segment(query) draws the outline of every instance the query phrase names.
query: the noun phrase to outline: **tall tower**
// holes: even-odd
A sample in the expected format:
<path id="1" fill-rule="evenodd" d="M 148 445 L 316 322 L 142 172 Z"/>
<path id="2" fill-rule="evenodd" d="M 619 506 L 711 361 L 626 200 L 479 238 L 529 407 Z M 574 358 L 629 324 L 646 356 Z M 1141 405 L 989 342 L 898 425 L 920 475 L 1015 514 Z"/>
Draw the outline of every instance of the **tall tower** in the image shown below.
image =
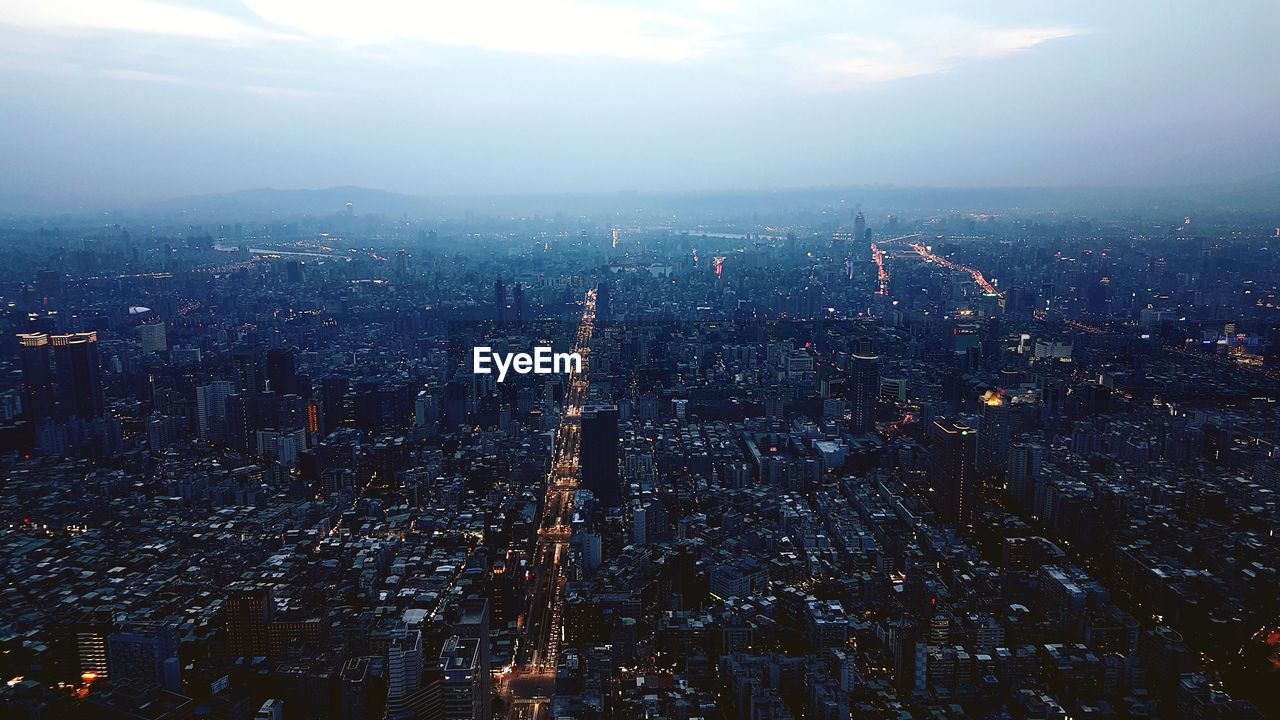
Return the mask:
<path id="1" fill-rule="evenodd" d="M 138 330 L 141 349 L 144 354 L 168 352 L 166 333 L 166 327 L 164 322 L 152 322 L 137 326 Z"/>
<path id="2" fill-rule="evenodd" d="M 228 652 L 232 657 L 251 656 L 268 656 L 268 627 L 274 611 L 271 587 L 265 584 L 239 583 L 230 588 L 229 596 L 225 608 Z"/>
<path id="3" fill-rule="evenodd" d="M 622 499 L 618 473 L 619 435 L 619 411 L 616 405 L 595 404 L 583 406 L 581 417 L 581 464 L 583 488 L 591 491 L 603 507 L 617 507 Z"/>
<path id="4" fill-rule="evenodd" d="M 53 413 L 54 395 L 50 368 L 49 337 L 43 333 L 20 333 L 18 337 L 20 347 L 22 368 L 22 392 L 23 412 L 28 419 L 33 421 L 42 418 L 50 417 Z"/>
<path id="5" fill-rule="evenodd" d="M 474 639 L 477 644 L 477 664 L 480 671 L 476 674 L 477 694 L 482 700 L 473 710 L 472 717 L 476 720 L 488 720 L 490 716 L 490 706 L 489 702 L 491 682 L 490 663 L 490 625 L 489 620 L 490 610 L 489 601 L 485 598 L 476 596 L 468 598 L 463 602 L 458 622 L 454 626 L 455 632 L 461 637 Z"/>
<path id="6" fill-rule="evenodd" d="M 1034 443 L 1015 443 L 1009 449 L 1006 479 L 1008 491 L 1016 503 L 1025 508 L 1030 508 L 1035 498 L 1035 485 L 1040 474 L 1044 450 L 1044 446 Z"/>
<path id="7" fill-rule="evenodd" d="M 987 478 L 1003 474 L 1007 466 L 1008 444 L 1009 435 L 1008 404 L 1004 396 L 998 390 L 988 390 L 979 398 L 981 414 L 979 420 L 976 463 L 978 470 L 982 477 Z"/>
<path id="8" fill-rule="evenodd" d="M 240 347 L 234 350 L 232 358 L 239 390 L 243 394 L 255 395 L 264 389 L 265 374 L 262 365 L 262 359 L 257 349 L 250 347 Z"/>
<path id="9" fill-rule="evenodd" d="M 489 669 L 479 667 L 478 642 L 473 638 L 465 638 L 454 635 L 446 641 L 439 656 L 440 667 L 443 675 L 443 717 L 447 720 L 469 720 L 476 717 L 476 712 L 482 703 L 488 702 L 490 698 L 481 696 L 478 676 L 481 672 L 488 673 Z"/>
<path id="10" fill-rule="evenodd" d="M 877 356 L 854 354 L 851 358 L 850 378 L 848 397 L 851 409 L 850 430 L 855 433 L 865 433 L 874 431 L 875 414 L 878 403 L 880 376 L 879 378 L 879 360 Z"/>
<path id="11" fill-rule="evenodd" d="M 525 293 L 524 285 L 520 282 L 516 282 L 512 289 L 515 320 L 518 324 L 523 324 L 525 317 Z"/>
<path id="12" fill-rule="evenodd" d="M 396 630 L 387 651 L 388 673 L 388 701 L 398 700 L 418 689 L 421 685 L 423 670 L 422 643 L 421 632 L 403 627 Z"/>
<path id="13" fill-rule="evenodd" d="M 597 283 L 597 287 L 595 315 L 595 319 L 597 323 L 603 322 L 610 319 L 611 311 L 611 296 L 610 287 L 608 281 L 604 280 Z"/>
<path id="14" fill-rule="evenodd" d="M 495 312 L 495 318 L 498 323 L 503 323 L 505 320 L 506 298 L 506 291 L 504 283 L 502 279 L 498 278 L 495 283 L 494 290 Z"/>
<path id="15" fill-rule="evenodd" d="M 196 388 L 197 414 L 197 435 L 202 442 L 209 442 L 225 438 L 220 437 L 224 430 L 227 416 L 227 398 L 236 392 L 235 384 L 226 380 L 218 380 Z"/>
<path id="16" fill-rule="evenodd" d="M 941 517 L 955 524 L 963 525 L 972 522 L 977 513 L 981 499 L 980 488 L 974 465 L 976 433 L 968 426 L 950 420 L 938 420 L 930 427 L 931 445 L 931 461 L 928 474 L 929 485 L 936 499 L 935 505 Z"/>
<path id="17" fill-rule="evenodd" d="M 866 220 L 860 209 L 855 216 L 854 225 L 854 234 L 855 242 L 862 243 L 869 240 L 869 236 L 867 235 Z"/>
<path id="18" fill-rule="evenodd" d="M 103 390 L 97 332 L 83 332 L 50 336 L 56 372 L 58 409 L 59 417 L 66 418 L 75 416 L 85 420 L 92 420 L 103 416 L 105 406 Z"/>

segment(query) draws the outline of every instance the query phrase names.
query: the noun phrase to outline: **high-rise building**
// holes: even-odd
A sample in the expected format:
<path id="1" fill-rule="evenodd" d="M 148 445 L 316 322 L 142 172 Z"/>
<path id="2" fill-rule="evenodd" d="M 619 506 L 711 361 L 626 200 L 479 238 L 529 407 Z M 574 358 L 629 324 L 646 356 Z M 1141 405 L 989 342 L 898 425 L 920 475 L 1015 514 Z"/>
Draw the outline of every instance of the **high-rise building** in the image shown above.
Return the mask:
<path id="1" fill-rule="evenodd" d="M 397 254 L 396 259 L 396 277 L 398 281 L 402 282 L 407 279 L 408 273 L 408 255 L 406 249 L 400 249 Z"/>
<path id="2" fill-rule="evenodd" d="M 880 390 L 879 369 L 879 360 L 877 356 L 853 354 L 850 363 L 850 375 L 848 387 L 848 399 L 851 411 L 850 430 L 855 433 L 865 433 L 874 431 L 874 425 Z"/>
<path id="3" fill-rule="evenodd" d="M 1009 432 L 1009 406 L 1005 397 L 998 390 L 988 390 L 979 397 L 980 413 L 978 431 L 976 466 L 982 478 L 988 478 L 1003 474 L 1007 468 Z"/>
<path id="4" fill-rule="evenodd" d="M 234 393 L 226 396 L 225 401 L 225 436 L 221 439 L 226 445 L 242 452 L 250 452 L 255 448 L 256 436 L 253 427 L 255 414 L 249 396 L 241 393 Z"/>
<path id="5" fill-rule="evenodd" d="M 373 720 L 376 716 L 372 708 L 376 705 L 373 688 L 374 684 L 370 676 L 370 657 L 352 657 L 347 659 L 340 673 L 340 687 L 339 691 L 340 717 L 356 720 Z"/>
<path id="6" fill-rule="evenodd" d="M 265 374 L 262 367 L 262 358 L 257 349 L 249 347 L 241 347 L 234 350 L 232 354 L 233 365 L 235 369 L 235 377 L 239 391 L 246 394 L 255 395 L 264 389 Z"/>
<path id="7" fill-rule="evenodd" d="M 612 309 L 610 286 L 608 280 L 602 280 L 597 283 L 595 305 L 595 318 L 596 322 L 605 322 L 611 319 Z"/>
<path id="8" fill-rule="evenodd" d="M 854 238 L 857 243 L 867 242 L 870 238 L 867 232 L 866 221 L 864 214 L 859 210 L 856 214 L 854 221 Z"/>
<path id="9" fill-rule="evenodd" d="M 1006 477 L 1008 492 L 1014 500 L 1024 508 L 1030 508 L 1034 500 L 1035 484 L 1039 476 L 1043 459 L 1044 446 L 1033 443 L 1014 443 L 1009 449 Z"/>
<path id="10" fill-rule="evenodd" d="M 288 394 L 303 394 L 296 368 L 296 360 L 294 351 L 290 348 L 270 348 L 266 354 L 266 367 L 267 381 L 269 390 L 281 395 Z"/>
<path id="11" fill-rule="evenodd" d="M 491 680 L 490 653 L 490 610 L 489 601 L 482 597 L 469 597 L 463 603 L 458 620 L 453 629 L 461 637 L 474 639 L 477 643 L 477 663 L 479 670 L 475 681 L 478 685 L 477 696 L 481 701 L 473 710 L 472 717 L 478 720 L 488 720 L 490 713 L 490 705 L 489 701 Z"/>
<path id="12" fill-rule="evenodd" d="M 441 651 L 439 659 L 440 667 L 443 674 L 443 715 L 446 720 L 471 720 L 481 705 L 488 702 L 489 698 L 480 694 L 480 685 L 478 676 L 482 672 L 488 675 L 488 668 L 480 668 L 478 643 L 476 639 L 459 637 L 455 635 L 446 641 Z"/>
<path id="13" fill-rule="evenodd" d="M 622 499 L 618 471 L 619 447 L 619 411 L 616 405 L 593 404 L 582 407 L 581 422 L 580 456 L 583 488 L 591 491 L 602 507 L 617 507 Z"/>
<path id="14" fill-rule="evenodd" d="M 248 657 L 267 656 L 269 644 L 268 631 L 274 612 L 272 593 L 270 585 L 255 583 L 237 583 L 230 588 L 225 610 L 225 620 L 228 653 L 234 657 Z"/>
<path id="15" fill-rule="evenodd" d="M 401 627 L 396 629 L 387 650 L 388 701 L 400 700 L 416 690 L 421 686 L 423 672 L 422 639 L 420 630 Z"/>
<path id="16" fill-rule="evenodd" d="M 114 609 L 110 606 L 101 606 L 88 611 L 75 622 L 74 628 L 78 668 L 82 677 L 88 681 L 104 679 L 109 676 L 107 642 L 114 620 Z"/>
<path id="17" fill-rule="evenodd" d="M 505 312 L 507 299 L 505 285 L 502 279 L 498 278 L 495 283 L 494 290 L 495 314 L 495 318 L 498 323 L 505 322 Z"/>
<path id="18" fill-rule="evenodd" d="M 957 422 L 946 420 L 937 420 L 930 428 L 931 444 L 930 450 L 931 458 L 928 476 L 936 507 L 941 517 L 956 524 L 966 524 L 972 521 L 977 513 L 981 499 L 981 490 L 975 470 L 974 461 L 976 446 L 976 434 L 972 428 Z"/>
<path id="19" fill-rule="evenodd" d="M 22 367 L 22 399 L 24 415 L 31 421 L 52 416 L 54 409 L 54 392 L 50 365 L 49 336 L 43 333 L 22 333 L 17 336 L 19 341 Z"/>
<path id="20" fill-rule="evenodd" d="M 182 692 L 179 655 L 179 638 L 176 626 L 160 623 L 132 623 L 107 637 L 108 668 L 113 682 L 133 682 L 158 686 L 172 692 Z"/>
<path id="21" fill-rule="evenodd" d="M 523 324 L 525 317 L 525 291 L 524 286 L 521 282 L 516 282 L 512 289 L 515 321 L 519 324 Z"/>
<path id="22" fill-rule="evenodd" d="M 152 322 L 137 326 L 142 354 L 163 353 L 168 351 L 165 322 Z"/>
<path id="23" fill-rule="evenodd" d="M 197 436 L 203 442 L 226 441 L 223 437 L 227 415 L 227 397 L 235 393 L 235 384 L 226 380 L 216 380 L 206 385 L 198 386 L 196 390 L 197 414 Z"/>
<path id="24" fill-rule="evenodd" d="M 56 382 L 57 412 L 59 418 L 78 417 L 85 420 L 98 419 L 104 414 L 105 406 L 97 332 L 86 332 L 50 336 L 50 342 L 53 352 Z"/>
<path id="25" fill-rule="evenodd" d="M 426 387 L 419 391 L 415 399 L 414 412 L 414 426 L 420 428 L 434 427 L 439 415 L 437 400 Z"/>
<path id="26" fill-rule="evenodd" d="M 343 425 L 348 418 L 344 402 L 349 389 L 349 382 L 347 378 L 339 376 L 324 377 L 321 383 L 321 398 L 322 402 L 321 433 L 327 435 Z"/>

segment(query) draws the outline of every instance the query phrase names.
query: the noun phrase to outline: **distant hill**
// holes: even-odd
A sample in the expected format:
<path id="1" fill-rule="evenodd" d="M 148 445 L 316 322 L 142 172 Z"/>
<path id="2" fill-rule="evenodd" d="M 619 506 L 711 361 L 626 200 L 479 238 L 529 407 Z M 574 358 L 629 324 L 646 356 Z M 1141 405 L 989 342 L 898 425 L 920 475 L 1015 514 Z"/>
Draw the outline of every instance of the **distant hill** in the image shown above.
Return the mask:
<path id="1" fill-rule="evenodd" d="M 145 212 L 168 214 L 188 214 L 194 217 L 221 216 L 257 217 L 271 214 L 327 216 L 344 213 L 349 202 L 352 206 L 352 213 L 359 215 L 370 214 L 390 216 L 408 215 L 419 216 L 432 212 L 433 201 L 423 197 L 353 186 L 343 186 L 323 189 L 282 189 L 264 188 L 177 198 L 151 203 L 139 209 Z"/>
<path id="2" fill-rule="evenodd" d="M 1280 215 L 1280 172 L 1233 183 L 1155 187 L 1046 187 L 970 188 L 870 186 L 743 190 L 673 193 L 620 192 L 428 197 L 350 186 L 319 189 L 255 189 L 164 200 L 137 209 L 143 213 L 195 220 L 231 221 L 302 216 L 326 217 L 342 214 L 351 202 L 353 214 L 412 218 L 455 217 L 469 211 L 484 215 L 608 215 L 633 218 L 674 214 L 685 218 L 746 216 L 761 213 L 777 217 L 841 204 L 891 212 L 1058 212 L 1161 218 L 1183 214 L 1200 216 L 1236 213 Z"/>

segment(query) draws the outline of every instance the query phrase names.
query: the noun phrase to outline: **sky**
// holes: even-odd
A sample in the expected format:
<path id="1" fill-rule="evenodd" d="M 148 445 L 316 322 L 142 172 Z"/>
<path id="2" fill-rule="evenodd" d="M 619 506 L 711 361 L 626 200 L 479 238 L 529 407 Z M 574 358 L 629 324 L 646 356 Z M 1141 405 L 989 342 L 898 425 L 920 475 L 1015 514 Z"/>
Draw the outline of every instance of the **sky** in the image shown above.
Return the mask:
<path id="1" fill-rule="evenodd" d="M 127 202 L 263 187 L 308 188 L 354 185 L 425 195 L 698 190 L 880 185 L 949 186 L 1169 185 L 1235 181 L 1280 170 L 1280 57 L 1273 40 L 1280 31 L 1280 4 L 1269 0 L 1130 2 L 995 0 L 980 2 L 777 0 L 253 0 L 217 2 L 174 0 L 0 0 L 0 198 L 28 203 Z"/>

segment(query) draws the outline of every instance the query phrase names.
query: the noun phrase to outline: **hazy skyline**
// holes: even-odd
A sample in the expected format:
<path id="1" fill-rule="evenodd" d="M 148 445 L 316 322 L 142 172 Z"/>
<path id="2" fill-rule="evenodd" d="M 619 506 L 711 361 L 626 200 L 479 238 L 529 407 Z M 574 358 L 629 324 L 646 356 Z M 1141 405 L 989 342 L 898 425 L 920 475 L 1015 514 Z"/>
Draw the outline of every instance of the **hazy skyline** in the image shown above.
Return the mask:
<path id="1" fill-rule="evenodd" d="M 1164 185 L 1238 180 L 1280 169 L 1273 41 L 1280 15 L 1275 3 L 1180 4 L 1076 2 L 952 4 L 703 0 L 699 2 L 468 2 L 248 0 L 242 3 L 52 0 L 35 3 L 0 0 L 1 198 L 36 203 L 125 202 L 256 187 L 305 188 L 358 185 L 416 194 L 659 191 L 878 184 L 945 186 L 1090 185 Z"/>

